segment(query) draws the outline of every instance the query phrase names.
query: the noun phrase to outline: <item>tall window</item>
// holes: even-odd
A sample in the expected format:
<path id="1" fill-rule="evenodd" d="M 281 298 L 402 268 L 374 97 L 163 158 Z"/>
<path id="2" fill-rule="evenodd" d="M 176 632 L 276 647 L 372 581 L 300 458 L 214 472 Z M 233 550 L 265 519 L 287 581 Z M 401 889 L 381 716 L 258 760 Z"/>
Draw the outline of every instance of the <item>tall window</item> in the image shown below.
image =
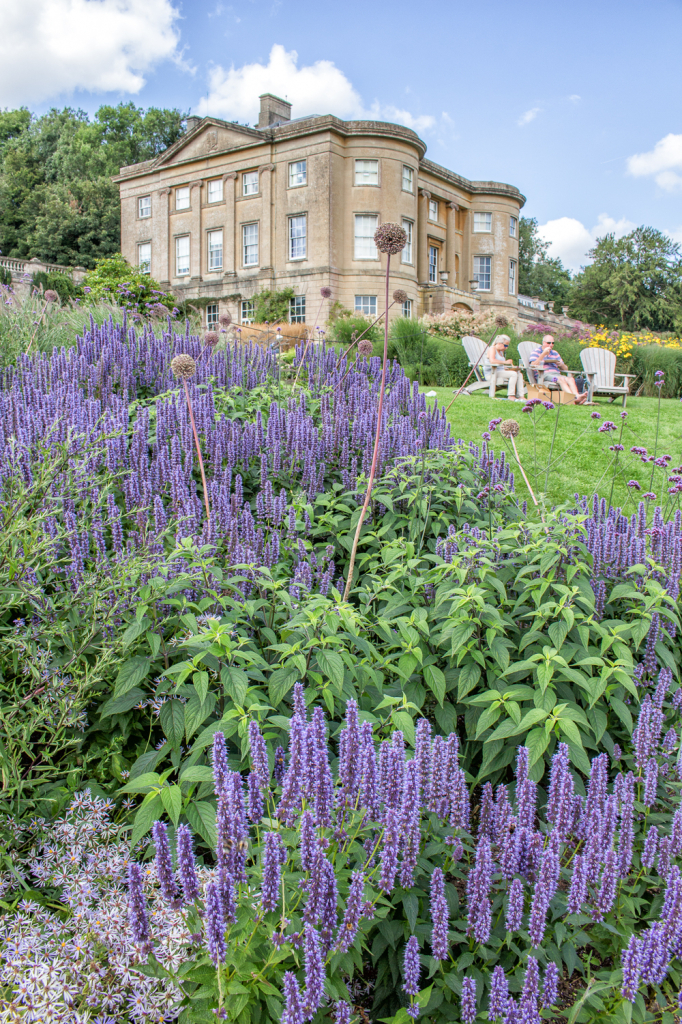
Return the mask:
<path id="1" fill-rule="evenodd" d="M 243 266 L 257 266 L 259 261 L 258 244 L 258 223 L 244 224 L 242 228 L 243 252 Z"/>
<path id="2" fill-rule="evenodd" d="M 428 207 L 428 219 L 437 223 L 439 214 L 439 204 L 437 200 L 429 200 Z"/>
<path id="3" fill-rule="evenodd" d="M 289 164 L 289 187 L 296 187 L 308 184 L 307 183 L 307 163 L 306 159 L 301 161 L 293 162 Z"/>
<path id="4" fill-rule="evenodd" d="M 307 229 L 307 219 L 304 214 L 303 216 L 289 217 L 289 260 L 306 259 Z"/>
<path id="5" fill-rule="evenodd" d="M 213 303 L 206 306 L 206 324 L 209 329 L 217 326 L 219 322 L 219 303 Z"/>
<path id="6" fill-rule="evenodd" d="M 138 267 L 141 273 L 148 274 L 151 272 L 151 243 L 142 243 L 138 245 Z"/>
<path id="7" fill-rule="evenodd" d="M 223 231 L 221 229 L 208 232 L 208 271 L 221 271 L 223 267 Z"/>
<path id="8" fill-rule="evenodd" d="M 138 218 L 143 219 L 151 217 L 151 196 L 149 195 L 138 198 Z"/>
<path id="9" fill-rule="evenodd" d="M 242 300 L 240 306 L 240 322 L 243 324 L 249 324 L 253 323 L 254 316 L 255 312 L 254 307 L 254 300 Z"/>
<path id="10" fill-rule="evenodd" d="M 406 318 L 412 318 L 412 299 L 408 299 L 403 302 L 402 307 L 402 316 Z"/>
<path id="11" fill-rule="evenodd" d="M 289 300 L 289 319 L 290 323 L 305 323 L 306 301 L 305 296 L 295 296 Z"/>
<path id="12" fill-rule="evenodd" d="M 509 264 L 509 275 L 508 288 L 509 294 L 513 295 L 516 294 L 516 275 L 517 265 L 516 260 L 510 259 Z"/>
<path id="13" fill-rule="evenodd" d="M 434 246 L 429 246 L 429 273 L 428 277 L 429 283 L 437 283 L 438 263 L 438 247 Z"/>
<path id="14" fill-rule="evenodd" d="M 509 235 L 514 238 L 517 237 L 517 218 L 510 215 Z"/>
<path id="15" fill-rule="evenodd" d="M 489 256 L 474 256 L 474 279 L 478 280 L 478 291 L 491 291 L 491 268 L 492 258 Z"/>
<path id="16" fill-rule="evenodd" d="M 475 212 L 473 218 L 473 231 L 476 233 L 486 233 L 492 231 L 492 213 L 481 213 Z"/>
<path id="17" fill-rule="evenodd" d="M 374 235 L 378 226 L 378 216 L 374 215 L 355 215 L 355 234 L 354 259 L 376 259 L 378 255 L 374 239 Z"/>
<path id="18" fill-rule="evenodd" d="M 223 180 L 220 178 L 208 180 L 208 203 L 213 203 L 223 201 Z"/>
<path id="19" fill-rule="evenodd" d="M 403 165 L 402 172 L 402 190 L 410 193 L 414 193 L 414 172 L 412 168 L 406 165 Z"/>
<path id="20" fill-rule="evenodd" d="M 176 277 L 188 276 L 190 272 L 190 235 L 176 237 L 175 243 L 176 255 Z"/>
<path id="21" fill-rule="evenodd" d="M 377 297 L 370 295 L 356 295 L 354 307 L 355 312 L 363 314 L 367 316 L 376 316 L 377 312 Z"/>
<path id="22" fill-rule="evenodd" d="M 355 159 L 355 185 L 378 185 L 379 168 L 379 164 L 378 160 L 371 160 Z"/>
<path id="23" fill-rule="evenodd" d="M 259 178 L 258 171 L 254 171 L 252 172 L 247 172 L 243 174 L 243 194 L 244 196 L 257 194 L 259 190 Z"/>
<path id="24" fill-rule="evenodd" d="M 178 210 L 188 209 L 190 206 L 190 189 L 188 185 L 184 187 L 176 188 L 175 193 L 175 209 Z"/>
<path id="25" fill-rule="evenodd" d="M 405 264 L 412 264 L 413 225 L 412 221 L 405 219 L 402 220 L 402 225 L 407 237 L 407 242 L 401 253 L 401 262 Z"/>

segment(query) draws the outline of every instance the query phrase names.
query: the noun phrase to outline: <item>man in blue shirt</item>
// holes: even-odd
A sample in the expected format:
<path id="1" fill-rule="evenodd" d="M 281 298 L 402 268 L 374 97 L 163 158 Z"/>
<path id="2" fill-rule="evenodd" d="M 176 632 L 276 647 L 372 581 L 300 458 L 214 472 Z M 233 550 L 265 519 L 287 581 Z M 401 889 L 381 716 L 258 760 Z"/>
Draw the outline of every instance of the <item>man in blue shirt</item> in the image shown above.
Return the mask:
<path id="1" fill-rule="evenodd" d="M 538 370 L 538 383 L 557 382 L 561 390 L 574 396 L 576 404 L 584 404 L 588 397 L 587 392 L 581 395 L 578 391 L 575 381 L 572 376 L 566 377 L 561 374 L 559 370 L 567 370 L 568 368 L 557 351 L 553 348 L 554 340 L 553 336 L 548 334 L 543 337 L 541 346 L 536 347 L 531 354 L 531 366 Z"/>

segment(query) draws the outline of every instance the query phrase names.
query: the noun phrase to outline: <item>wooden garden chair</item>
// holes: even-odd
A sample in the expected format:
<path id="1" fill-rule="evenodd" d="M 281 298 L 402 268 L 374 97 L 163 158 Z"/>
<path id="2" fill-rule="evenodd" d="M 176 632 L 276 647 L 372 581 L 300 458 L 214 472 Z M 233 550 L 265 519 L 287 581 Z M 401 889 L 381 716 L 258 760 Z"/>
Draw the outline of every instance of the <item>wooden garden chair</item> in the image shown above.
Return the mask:
<path id="1" fill-rule="evenodd" d="M 600 348 L 586 348 L 581 351 L 580 355 L 581 361 L 588 383 L 589 402 L 592 402 L 594 394 L 604 394 L 612 396 L 609 401 L 614 402 L 616 397 L 622 395 L 624 408 L 630 389 L 630 380 L 634 380 L 637 375 L 633 374 L 615 374 L 616 358 L 614 353 L 608 350 Z M 615 377 L 622 378 L 622 385 L 615 385 Z"/>
<path id="2" fill-rule="evenodd" d="M 547 389 L 548 391 L 559 392 L 560 395 L 559 400 L 561 404 L 574 404 L 575 399 L 566 392 L 563 391 L 558 383 L 554 381 L 545 381 L 541 384 L 539 383 L 540 375 L 540 371 L 531 365 L 531 359 L 532 353 L 538 346 L 538 342 L 519 342 L 518 347 L 519 357 L 526 371 L 529 388 L 535 388 L 542 387 Z M 564 376 L 574 376 L 579 371 L 563 370 L 560 373 Z"/>
<path id="3" fill-rule="evenodd" d="M 464 336 L 462 341 L 470 366 L 473 370 L 475 381 L 467 385 L 463 390 L 470 394 L 474 391 L 488 388 L 490 397 L 494 399 L 496 387 L 507 387 L 506 382 L 497 383 L 497 369 L 492 367 L 489 361 L 483 357 L 489 346 L 479 338 L 472 336 Z"/>

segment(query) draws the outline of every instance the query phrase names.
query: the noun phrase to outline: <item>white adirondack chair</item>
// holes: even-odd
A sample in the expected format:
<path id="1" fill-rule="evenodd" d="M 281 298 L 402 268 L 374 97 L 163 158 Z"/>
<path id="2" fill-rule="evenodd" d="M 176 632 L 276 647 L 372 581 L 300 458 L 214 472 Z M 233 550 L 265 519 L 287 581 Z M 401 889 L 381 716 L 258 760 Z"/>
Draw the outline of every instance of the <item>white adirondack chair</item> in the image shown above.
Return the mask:
<path id="1" fill-rule="evenodd" d="M 616 397 L 622 395 L 624 408 L 630 389 L 630 380 L 637 376 L 633 374 L 615 374 L 616 358 L 615 353 L 599 348 L 587 348 L 581 351 L 580 358 L 588 381 L 589 401 L 591 402 L 594 394 L 604 394 L 611 395 L 610 401 L 614 401 Z M 616 385 L 615 381 L 616 377 L 622 378 L 622 385 Z"/>
<path id="2" fill-rule="evenodd" d="M 531 360 L 532 352 L 538 348 L 538 343 L 525 341 L 518 344 L 518 350 L 520 359 L 523 364 L 526 371 L 529 384 L 537 386 L 539 378 L 539 371 L 531 365 Z M 559 384 L 553 381 L 546 381 L 543 386 L 552 391 L 560 391 L 561 389 Z M 575 375 L 576 371 L 561 371 L 563 376 Z"/>
<path id="3" fill-rule="evenodd" d="M 470 366 L 473 370 L 475 381 L 467 385 L 463 392 L 470 393 L 488 388 L 490 397 L 494 399 L 496 387 L 506 387 L 506 383 L 497 384 L 497 370 L 492 367 L 488 359 L 484 358 L 488 347 L 481 339 L 473 336 L 463 336 L 462 341 Z"/>

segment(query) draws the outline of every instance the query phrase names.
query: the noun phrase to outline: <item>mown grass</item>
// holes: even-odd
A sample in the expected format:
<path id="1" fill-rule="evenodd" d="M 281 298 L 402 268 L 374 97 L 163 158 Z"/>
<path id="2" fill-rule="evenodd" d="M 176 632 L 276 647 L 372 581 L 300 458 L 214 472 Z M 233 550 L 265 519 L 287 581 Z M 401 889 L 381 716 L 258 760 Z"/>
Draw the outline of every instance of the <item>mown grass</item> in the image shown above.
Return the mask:
<path id="1" fill-rule="evenodd" d="M 671 468 L 682 465 L 682 403 L 677 400 L 662 400 L 657 448 L 655 443 L 658 403 L 654 398 L 629 398 L 621 442 L 626 450 L 619 455 L 614 480 L 614 454 L 609 446 L 618 443 L 621 429 L 621 401 L 610 404 L 607 399 L 597 399 L 593 407 L 561 406 L 549 473 L 547 467 L 558 410 L 536 413 L 535 426 L 532 415 L 521 413 L 522 405 L 499 398 L 492 401 L 485 393 L 459 396 L 447 413 L 455 437 L 479 442 L 491 419 L 500 417 L 517 419 L 521 430 L 516 440 L 518 451 L 531 485 L 538 495 L 546 490 L 547 500 L 552 504 L 572 501 L 575 493 L 592 495 L 595 491 L 608 498 L 614 481 L 612 503 L 633 511 L 643 493 L 650 490 L 652 466 L 630 453 L 631 446 L 644 446 L 652 453 L 672 455 Z M 652 490 L 659 499 L 673 500 L 668 493 L 667 473 L 655 467 Z M 453 396 L 452 388 L 423 388 L 436 393 L 438 403 L 447 407 Z M 491 442 L 497 451 L 504 445 L 513 461 L 511 446 L 495 431 Z M 528 498 L 528 491 L 517 468 L 515 475 L 517 491 L 521 497 Z M 614 422 L 618 428 L 616 432 L 600 433 L 597 428 L 607 420 Z M 627 487 L 627 481 L 635 479 L 643 489 L 639 493 Z M 592 420 L 591 412 L 601 413 L 601 420 Z M 675 508 L 679 506 L 680 495 L 675 495 Z"/>

